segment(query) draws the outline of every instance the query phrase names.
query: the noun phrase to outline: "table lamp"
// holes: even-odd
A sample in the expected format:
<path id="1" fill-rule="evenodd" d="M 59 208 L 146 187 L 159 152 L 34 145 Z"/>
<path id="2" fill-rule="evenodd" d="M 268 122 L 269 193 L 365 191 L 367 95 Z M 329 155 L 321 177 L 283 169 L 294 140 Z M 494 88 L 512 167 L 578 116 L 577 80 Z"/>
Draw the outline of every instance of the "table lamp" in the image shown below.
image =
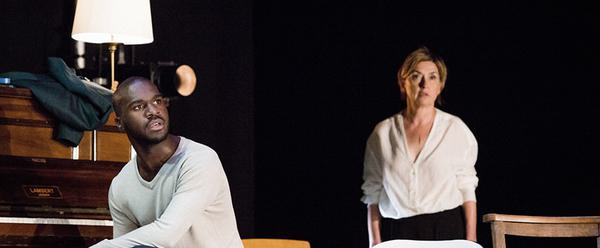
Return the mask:
<path id="1" fill-rule="evenodd" d="M 151 17 L 150 0 L 77 0 L 76 8 L 72 32 L 72 38 L 76 40 L 90 43 L 103 44 L 108 44 L 110 54 L 111 76 L 111 90 L 116 90 L 116 83 L 114 77 L 114 55 L 119 43 L 126 45 L 145 44 L 153 42 L 153 33 Z"/>

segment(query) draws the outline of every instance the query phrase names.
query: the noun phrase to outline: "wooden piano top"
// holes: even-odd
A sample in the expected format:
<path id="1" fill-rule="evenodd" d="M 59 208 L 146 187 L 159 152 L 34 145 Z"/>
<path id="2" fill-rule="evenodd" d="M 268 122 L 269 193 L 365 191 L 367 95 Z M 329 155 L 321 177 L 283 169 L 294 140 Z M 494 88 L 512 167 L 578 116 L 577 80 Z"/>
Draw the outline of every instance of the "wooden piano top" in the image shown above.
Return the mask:
<path id="1" fill-rule="evenodd" d="M 24 88 L 0 87 L 0 112 L 0 122 L 14 124 L 52 127 L 54 124 L 54 120 L 43 107 L 39 105 L 32 94 L 31 90 Z M 98 130 L 116 132 L 122 132 L 117 127 L 114 113 L 112 113 L 103 127 Z"/>

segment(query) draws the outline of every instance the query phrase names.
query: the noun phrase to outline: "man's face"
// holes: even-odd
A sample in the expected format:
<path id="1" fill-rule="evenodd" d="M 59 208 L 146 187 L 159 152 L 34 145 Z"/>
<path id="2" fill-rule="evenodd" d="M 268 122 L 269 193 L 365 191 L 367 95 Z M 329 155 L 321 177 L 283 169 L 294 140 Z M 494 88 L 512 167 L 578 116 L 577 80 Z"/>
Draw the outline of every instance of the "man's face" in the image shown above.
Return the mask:
<path id="1" fill-rule="evenodd" d="M 159 143 L 167 138 L 169 126 L 168 108 L 168 99 L 164 98 L 153 84 L 148 81 L 136 81 L 130 85 L 120 93 L 122 96 L 119 106 L 121 110 L 120 122 L 122 126 L 131 138 L 136 142 L 142 144 L 155 144 Z"/>

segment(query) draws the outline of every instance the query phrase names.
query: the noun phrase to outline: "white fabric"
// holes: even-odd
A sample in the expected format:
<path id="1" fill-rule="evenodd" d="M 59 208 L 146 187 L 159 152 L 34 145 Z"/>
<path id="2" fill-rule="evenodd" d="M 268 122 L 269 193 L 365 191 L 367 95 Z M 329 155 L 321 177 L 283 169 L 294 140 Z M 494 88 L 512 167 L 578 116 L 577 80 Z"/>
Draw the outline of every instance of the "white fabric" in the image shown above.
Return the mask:
<path id="1" fill-rule="evenodd" d="M 402 115 L 400 113 L 388 118 L 377 125 L 367 141 L 364 162 L 364 169 L 362 190 L 364 195 L 361 200 L 367 204 L 379 204 L 380 213 L 384 217 L 398 219 L 426 213 L 434 213 L 455 208 L 467 201 L 476 201 L 475 192 L 478 182 L 474 166 L 477 158 L 477 142 L 474 136 L 465 124 L 457 117 L 437 109 L 434 121 L 430 132 L 420 153 L 414 162 L 409 159 Z"/>
<path id="2" fill-rule="evenodd" d="M 427 241 L 405 240 L 389 240 L 391 241 L 386 241 L 379 244 L 372 248 L 482 248 L 482 246 L 474 242 L 466 240 L 454 240 L 432 241 Z"/>
<path id="3" fill-rule="evenodd" d="M 102 242 L 92 247 L 132 247 L 136 245 L 144 245 L 156 247 L 233 248 L 239 248 L 243 247 L 237 228 L 227 179 L 217 155 L 213 150 L 205 146 L 182 137 L 177 150 L 163 166 L 151 182 L 145 181 L 139 174 L 136 159 L 130 161 L 113 180 L 109 193 L 109 201 L 111 213 L 114 223 L 114 239 Z"/>

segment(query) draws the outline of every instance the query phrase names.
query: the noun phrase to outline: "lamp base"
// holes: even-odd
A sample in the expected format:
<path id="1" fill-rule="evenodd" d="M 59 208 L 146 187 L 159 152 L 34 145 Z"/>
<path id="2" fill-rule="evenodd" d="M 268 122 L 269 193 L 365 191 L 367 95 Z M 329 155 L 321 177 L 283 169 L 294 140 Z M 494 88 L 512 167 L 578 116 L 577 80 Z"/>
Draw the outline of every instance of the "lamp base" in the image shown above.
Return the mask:
<path id="1" fill-rule="evenodd" d="M 115 68 L 114 56 L 118 46 L 118 43 L 109 43 L 108 45 L 108 49 L 110 53 L 110 57 L 111 73 L 111 89 L 114 93 L 116 90 L 119 82 L 115 81 L 114 73 L 115 71 L 114 66 Z"/>

